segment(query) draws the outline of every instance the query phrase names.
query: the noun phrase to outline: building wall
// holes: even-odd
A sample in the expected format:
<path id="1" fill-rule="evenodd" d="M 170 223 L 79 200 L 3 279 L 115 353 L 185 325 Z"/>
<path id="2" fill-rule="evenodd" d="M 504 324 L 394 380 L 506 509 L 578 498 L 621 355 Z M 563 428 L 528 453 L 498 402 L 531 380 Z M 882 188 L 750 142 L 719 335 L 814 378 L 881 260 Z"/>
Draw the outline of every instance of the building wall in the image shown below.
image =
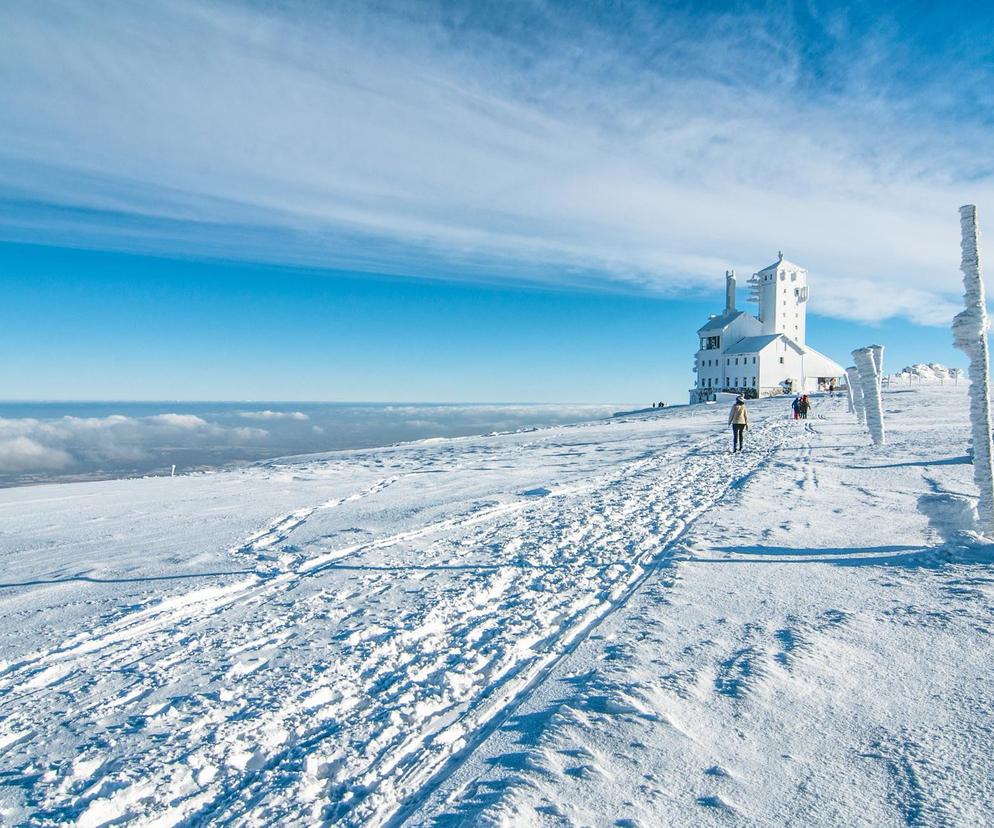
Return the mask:
<path id="1" fill-rule="evenodd" d="M 802 376 L 802 357 L 797 351 L 782 340 L 776 340 L 764 349 L 760 355 L 760 388 L 773 388 L 778 386 L 785 380 L 790 379 L 799 382 Z"/>
<path id="2" fill-rule="evenodd" d="M 704 388 L 720 387 L 723 383 L 723 359 L 720 350 L 699 351 L 697 357 L 697 387 Z M 713 363 L 708 366 L 708 362 Z"/>
<path id="3" fill-rule="evenodd" d="M 758 387 L 760 362 L 757 354 L 735 354 L 724 356 L 726 382 L 730 387 L 739 388 L 747 388 Z"/>

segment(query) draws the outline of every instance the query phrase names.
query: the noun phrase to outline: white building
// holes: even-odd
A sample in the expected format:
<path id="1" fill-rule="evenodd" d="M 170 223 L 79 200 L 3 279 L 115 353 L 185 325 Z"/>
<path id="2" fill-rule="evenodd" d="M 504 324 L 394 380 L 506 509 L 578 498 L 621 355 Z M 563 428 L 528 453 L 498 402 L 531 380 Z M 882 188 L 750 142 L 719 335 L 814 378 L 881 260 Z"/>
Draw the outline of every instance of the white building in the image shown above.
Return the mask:
<path id="1" fill-rule="evenodd" d="M 781 252 L 776 262 L 754 274 L 750 281 L 750 300 L 758 303 L 758 315 L 754 316 L 736 309 L 736 281 L 734 271 L 726 271 L 726 307 L 721 315 L 713 316 L 698 331 L 700 346 L 695 358 L 696 383 L 690 391 L 690 403 L 705 401 L 721 390 L 756 396 L 825 389 L 842 384 L 844 368 L 805 344 L 807 290 L 807 270 L 784 259 Z"/>

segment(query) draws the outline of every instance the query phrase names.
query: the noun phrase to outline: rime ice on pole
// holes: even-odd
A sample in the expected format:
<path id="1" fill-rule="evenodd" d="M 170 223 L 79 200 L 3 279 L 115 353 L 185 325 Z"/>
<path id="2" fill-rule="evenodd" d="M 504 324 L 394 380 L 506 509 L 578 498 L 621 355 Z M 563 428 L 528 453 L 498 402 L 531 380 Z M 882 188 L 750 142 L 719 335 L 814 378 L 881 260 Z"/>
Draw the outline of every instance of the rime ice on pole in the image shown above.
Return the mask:
<path id="1" fill-rule="evenodd" d="M 883 445 L 885 441 L 881 392 L 881 386 L 882 346 L 875 345 L 854 350 L 852 355 L 858 371 L 865 415 L 865 422 L 875 446 Z"/>
<path id="2" fill-rule="evenodd" d="M 875 371 L 878 387 L 882 388 L 883 370 L 883 355 L 884 347 L 879 345 L 872 345 L 867 346 L 873 355 Z"/>
<path id="3" fill-rule="evenodd" d="M 994 535 L 994 466 L 992 462 L 992 422 L 990 397 L 988 332 L 989 324 L 986 308 L 985 290 L 981 273 L 978 248 L 979 232 L 974 204 L 960 207 L 962 266 L 964 286 L 964 310 L 955 316 L 952 324 L 954 345 L 969 356 L 970 398 L 970 414 L 972 435 L 974 478 L 979 490 L 978 515 L 982 531 L 988 535 Z"/>
<path id="4" fill-rule="evenodd" d="M 851 366 L 846 369 L 847 380 L 847 384 L 849 395 L 849 407 L 850 413 L 856 413 L 858 425 L 865 426 L 865 412 L 864 403 L 858 368 L 855 366 Z"/>

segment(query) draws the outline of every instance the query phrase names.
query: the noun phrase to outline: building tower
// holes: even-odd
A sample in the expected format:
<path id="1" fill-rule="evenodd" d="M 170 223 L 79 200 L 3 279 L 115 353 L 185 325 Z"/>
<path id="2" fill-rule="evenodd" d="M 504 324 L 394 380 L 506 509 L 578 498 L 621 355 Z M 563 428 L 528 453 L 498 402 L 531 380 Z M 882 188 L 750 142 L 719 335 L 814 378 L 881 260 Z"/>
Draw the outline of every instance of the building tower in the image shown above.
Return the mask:
<path id="1" fill-rule="evenodd" d="M 751 290 L 750 300 L 759 303 L 758 317 L 762 325 L 762 334 L 783 334 L 801 346 L 805 344 L 806 306 L 808 297 L 807 270 L 783 258 L 783 253 L 779 252 L 778 261 L 754 274 L 749 282 Z"/>
<path id="2" fill-rule="evenodd" d="M 733 314 L 736 310 L 736 278 L 734 269 L 726 271 L 726 304 L 724 314 Z"/>

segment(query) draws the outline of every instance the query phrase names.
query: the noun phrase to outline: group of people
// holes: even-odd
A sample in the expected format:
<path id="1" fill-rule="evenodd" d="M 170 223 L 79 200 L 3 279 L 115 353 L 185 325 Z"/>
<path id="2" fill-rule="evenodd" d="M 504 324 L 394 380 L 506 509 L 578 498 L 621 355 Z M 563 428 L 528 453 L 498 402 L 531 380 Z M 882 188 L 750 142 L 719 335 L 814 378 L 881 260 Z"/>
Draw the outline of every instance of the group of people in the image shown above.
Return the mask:
<path id="1" fill-rule="evenodd" d="M 811 406 L 811 404 L 807 394 L 796 395 L 792 403 L 793 419 L 806 419 Z"/>
<path id="2" fill-rule="evenodd" d="M 744 432 L 748 428 L 749 420 L 744 396 L 738 395 L 729 413 L 728 423 L 732 427 L 733 437 L 733 453 L 742 451 L 744 442 Z M 806 419 L 811 407 L 811 403 L 807 394 L 796 395 L 792 403 L 793 419 Z"/>

